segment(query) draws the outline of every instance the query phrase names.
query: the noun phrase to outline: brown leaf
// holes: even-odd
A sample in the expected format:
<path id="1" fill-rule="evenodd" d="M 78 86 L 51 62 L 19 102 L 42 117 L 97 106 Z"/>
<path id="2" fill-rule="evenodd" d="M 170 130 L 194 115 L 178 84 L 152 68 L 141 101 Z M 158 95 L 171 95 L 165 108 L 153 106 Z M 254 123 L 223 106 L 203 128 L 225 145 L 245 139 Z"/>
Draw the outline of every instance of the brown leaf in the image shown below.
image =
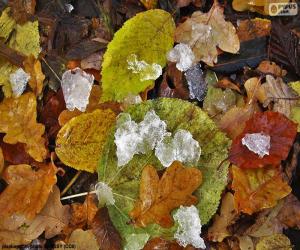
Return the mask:
<path id="1" fill-rule="evenodd" d="M 157 238 L 159 237 L 155 238 L 154 238 L 148 241 L 146 245 L 144 246 L 143 250 L 195 250 L 195 248 L 191 246 L 183 247 L 179 245 L 176 241 L 171 241 L 161 238 Z"/>
<path id="2" fill-rule="evenodd" d="M 41 167 L 36 170 L 28 165 L 12 165 L 6 168 L 3 174 L 3 178 L 9 184 L 0 195 L 0 228 L 5 229 L 15 230 L 25 222 L 29 220 L 30 222 L 41 211 L 47 201 L 53 186 L 56 182 L 56 167 L 51 163 Z"/>
<path id="3" fill-rule="evenodd" d="M 3 170 L 5 165 L 4 166 L 5 162 L 4 164 L 4 158 L 2 149 L 0 146 L 0 174 L 1 174 Z"/>
<path id="4" fill-rule="evenodd" d="M 0 144 L 2 148 L 3 154 L 5 161 L 6 161 L 13 165 L 24 164 L 29 164 L 33 162 L 34 162 L 34 160 L 25 150 L 25 144 L 21 143 L 17 143 L 13 145 L 2 142 L 0 142 Z"/>
<path id="5" fill-rule="evenodd" d="M 29 19 L 33 14 L 34 16 L 36 4 L 36 0 L 9 0 L 8 3 L 8 4 L 11 8 L 13 17 L 18 23 L 22 24 L 29 20 Z"/>
<path id="6" fill-rule="evenodd" d="M 44 125 L 36 122 L 37 113 L 36 108 L 36 98 L 33 93 L 27 93 L 17 98 L 6 98 L 0 105 L 0 132 L 6 133 L 3 139 L 4 142 L 12 144 L 16 144 L 18 142 L 26 144 L 25 148 L 28 153 L 32 157 L 37 161 L 41 161 L 46 158 L 47 154 L 47 150 L 45 146 L 45 140 L 42 136 L 44 133 L 45 129 Z"/>
<path id="7" fill-rule="evenodd" d="M 287 73 L 287 71 L 283 69 L 274 62 L 268 61 L 262 61 L 256 69 L 262 73 L 267 74 L 265 75 L 269 74 L 273 75 L 277 77 L 284 77 Z"/>
<path id="8" fill-rule="evenodd" d="M 106 207 L 104 207 L 99 209 L 94 218 L 92 225 L 92 230 L 97 239 L 99 245 L 101 250 L 120 250 L 122 249 L 121 242 L 121 238 L 117 230 L 116 230 L 109 217 L 108 211 Z"/>
<path id="9" fill-rule="evenodd" d="M 240 94 L 241 92 L 239 86 L 232 82 L 229 78 L 225 77 L 223 78 L 217 82 L 217 87 L 223 88 L 227 88 L 238 91 Z"/>
<path id="10" fill-rule="evenodd" d="M 221 242 L 223 241 L 225 237 L 232 235 L 230 231 L 229 233 L 228 227 L 233 224 L 235 220 L 237 217 L 237 211 L 235 210 L 234 203 L 234 196 L 229 192 L 225 194 L 225 195 L 222 199 L 221 205 L 220 214 L 216 214 L 212 225 L 208 230 L 208 236 L 209 240 L 214 241 Z"/>
<path id="11" fill-rule="evenodd" d="M 70 245 L 74 245 L 76 246 L 76 250 L 96 250 L 100 249 L 96 238 L 92 231 L 93 230 L 89 230 L 85 231 L 81 229 L 77 229 L 73 231 L 69 239 L 68 244 Z"/>
<path id="12" fill-rule="evenodd" d="M 298 227 L 296 228 L 300 229 L 300 203 L 296 196 L 295 196 L 291 194 L 285 198 L 284 203 L 284 204 L 278 215 L 278 220 L 287 227 Z"/>
<path id="13" fill-rule="evenodd" d="M 35 59 L 35 57 L 31 55 L 32 56 L 27 57 L 25 61 L 24 62 L 24 66 L 25 70 L 29 75 L 30 73 L 29 85 L 36 96 L 38 96 L 42 93 L 43 87 L 43 82 L 45 79 L 45 75 L 43 74 L 41 64 L 39 60 Z"/>
<path id="14" fill-rule="evenodd" d="M 170 214 L 172 210 L 179 207 L 180 205 L 189 206 L 193 205 L 197 203 L 197 197 L 193 196 L 192 194 L 200 185 L 202 181 L 202 175 L 199 169 L 190 167 L 186 168 L 179 162 L 175 161 L 171 166 L 167 168 L 163 175 L 160 179 L 154 167 L 150 165 L 144 167 L 141 178 L 140 189 L 140 196 L 133 209 L 129 214 L 135 225 L 144 227 L 151 223 L 156 223 L 164 227 L 171 227 L 173 224 L 173 220 Z"/>

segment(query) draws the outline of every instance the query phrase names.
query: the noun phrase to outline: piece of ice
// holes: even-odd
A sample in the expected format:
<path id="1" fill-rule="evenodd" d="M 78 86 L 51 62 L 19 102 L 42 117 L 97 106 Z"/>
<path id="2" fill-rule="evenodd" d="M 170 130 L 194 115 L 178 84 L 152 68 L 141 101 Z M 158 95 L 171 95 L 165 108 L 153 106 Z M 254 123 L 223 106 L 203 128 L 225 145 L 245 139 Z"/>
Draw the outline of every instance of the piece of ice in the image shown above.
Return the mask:
<path id="1" fill-rule="evenodd" d="M 158 64 L 155 63 L 149 64 L 146 62 L 142 60 L 143 61 L 138 61 L 137 55 L 133 54 L 127 57 L 128 69 L 132 71 L 133 73 L 138 74 L 140 75 L 140 79 L 141 81 L 150 80 L 156 80 L 162 73 L 162 67 Z"/>
<path id="2" fill-rule="evenodd" d="M 88 105 L 89 99 L 90 94 L 94 80 L 94 76 L 86 73 L 86 72 L 79 68 L 76 68 L 72 70 L 67 70 L 62 76 L 61 84 L 67 109 L 72 111 L 76 108 L 83 112 L 86 110 L 86 106 Z"/>
<path id="3" fill-rule="evenodd" d="M 196 248 L 200 248 L 205 249 L 206 247 L 204 240 L 201 237 L 201 227 L 202 229 L 201 221 L 199 215 L 199 213 L 196 207 L 192 205 L 192 206 L 188 207 L 180 206 L 180 207 L 175 213 L 173 217 L 176 222 L 177 220 L 178 226 L 176 233 L 175 231 L 174 237 L 181 246 L 185 247 L 190 244 Z"/>
<path id="4" fill-rule="evenodd" d="M 74 6 L 71 4 L 65 4 L 65 9 L 66 7 L 67 12 L 71 13 L 74 9 Z"/>
<path id="5" fill-rule="evenodd" d="M 30 76 L 30 75 L 25 72 L 22 68 L 18 68 L 14 73 L 10 74 L 10 81 L 13 94 L 14 97 L 18 97 L 21 96 L 24 91 L 25 91 L 28 80 L 29 82 Z"/>
<path id="6" fill-rule="evenodd" d="M 100 207 L 104 206 L 105 205 L 113 205 L 115 202 L 112 191 L 111 187 L 109 187 L 106 183 L 102 182 L 98 182 L 95 186 L 95 191 L 98 198 L 99 203 Z"/>
<path id="7" fill-rule="evenodd" d="M 176 160 L 189 165 L 196 165 L 200 157 L 201 153 L 201 149 L 198 141 L 194 140 L 190 132 L 182 129 L 179 129 L 175 134 L 173 140 L 170 135 L 165 136 L 163 140 L 158 143 L 155 150 L 155 155 L 160 161 L 164 167 L 168 167 Z"/>
<path id="8" fill-rule="evenodd" d="M 195 56 L 189 45 L 183 43 L 179 43 L 172 49 L 167 53 L 167 59 L 172 62 L 176 62 L 176 66 L 178 70 L 183 71 L 185 71 L 189 69 L 193 64 L 195 60 Z"/>
<path id="9" fill-rule="evenodd" d="M 249 150 L 259 155 L 260 158 L 262 158 L 266 155 L 269 155 L 270 145 L 270 141 L 271 139 L 269 135 L 266 135 L 261 132 L 259 133 L 253 133 L 249 134 L 247 133 L 242 139 L 242 144 L 246 146 Z"/>
<path id="10" fill-rule="evenodd" d="M 142 102 L 142 97 L 141 99 L 140 95 L 138 95 L 128 94 L 124 99 L 122 104 L 122 108 L 125 109 L 132 105 L 137 104 Z"/>
<path id="11" fill-rule="evenodd" d="M 189 95 L 191 99 L 196 99 L 200 101 L 203 101 L 206 95 L 208 87 L 208 85 L 203 75 L 203 70 L 202 72 L 200 64 L 197 64 L 185 72 L 185 77 L 187 81 L 189 90 Z"/>

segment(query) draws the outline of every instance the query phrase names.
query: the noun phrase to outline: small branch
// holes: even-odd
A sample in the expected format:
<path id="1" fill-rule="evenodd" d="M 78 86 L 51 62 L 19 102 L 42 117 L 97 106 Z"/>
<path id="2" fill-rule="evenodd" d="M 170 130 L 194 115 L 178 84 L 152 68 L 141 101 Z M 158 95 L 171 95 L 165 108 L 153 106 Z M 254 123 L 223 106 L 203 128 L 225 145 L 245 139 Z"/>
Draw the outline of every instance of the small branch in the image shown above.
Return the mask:
<path id="1" fill-rule="evenodd" d="M 97 192 L 95 190 L 90 192 L 85 192 L 81 193 L 68 196 L 64 197 L 63 197 L 59 200 L 65 200 L 78 197 L 85 196 L 89 194 L 94 194 Z"/>
<path id="2" fill-rule="evenodd" d="M 83 171 L 78 171 L 76 174 L 71 180 L 61 193 L 61 196 L 63 196 L 70 188 L 78 178 L 82 172 Z"/>

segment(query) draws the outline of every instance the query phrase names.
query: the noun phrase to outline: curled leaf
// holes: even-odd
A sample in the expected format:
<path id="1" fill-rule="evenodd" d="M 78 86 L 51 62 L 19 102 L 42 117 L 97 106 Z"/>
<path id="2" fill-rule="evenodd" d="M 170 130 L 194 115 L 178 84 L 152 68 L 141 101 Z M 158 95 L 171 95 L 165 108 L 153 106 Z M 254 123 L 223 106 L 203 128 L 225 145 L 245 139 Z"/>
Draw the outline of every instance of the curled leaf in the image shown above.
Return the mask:
<path id="1" fill-rule="evenodd" d="M 242 168 L 256 168 L 263 167 L 267 165 L 272 165 L 276 166 L 283 160 L 287 157 L 294 140 L 297 133 L 297 125 L 283 115 L 277 112 L 267 111 L 263 113 L 257 113 L 251 118 L 246 122 L 245 128 L 241 134 L 233 140 L 232 146 L 231 146 L 229 158 L 232 163 Z M 247 147 L 242 144 L 242 138 L 244 138 L 246 134 L 251 134 L 253 133 L 262 133 L 266 135 L 270 136 L 270 146 L 269 155 L 266 155 L 262 158 L 254 152 L 250 151 Z"/>

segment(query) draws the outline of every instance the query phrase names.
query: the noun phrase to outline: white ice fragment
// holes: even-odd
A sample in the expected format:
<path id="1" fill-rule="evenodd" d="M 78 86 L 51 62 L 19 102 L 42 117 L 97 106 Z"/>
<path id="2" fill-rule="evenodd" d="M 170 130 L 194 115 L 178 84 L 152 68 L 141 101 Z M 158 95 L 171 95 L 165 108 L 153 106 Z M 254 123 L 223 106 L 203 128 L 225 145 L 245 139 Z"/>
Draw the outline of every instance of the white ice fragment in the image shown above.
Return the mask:
<path id="1" fill-rule="evenodd" d="M 162 141 L 158 142 L 155 151 L 156 156 L 160 161 L 164 167 L 168 167 L 176 160 L 189 165 L 196 165 L 200 157 L 201 153 L 201 148 L 198 142 L 194 138 L 193 140 L 192 134 L 188 131 L 181 129 L 175 133 L 173 140 L 169 135 L 166 135 Z"/>
<path id="2" fill-rule="evenodd" d="M 142 60 L 143 61 L 138 61 L 137 56 L 138 55 L 132 54 L 127 58 L 128 68 L 128 69 L 132 71 L 133 73 L 138 74 L 140 75 L 140 79 L 141 81 L 152 80 L 156 80 L 162 73 L 162 67 L 158 64 L 155 63 L 149 64 L 146 62 Z"/>
<path id="3" fill-rule="evenodd" d="M 200 248 L 204 249 L 206 248 L 204 240 L 201 237 L 201 227 L 202 229 L 201 221 L 199 215 L 199 213 L 196 207 L 192 205 L 193 206 L 187 207 L 180 206 L 180 207 L 175 213 L 173 217 L 176 222 L 177 220 L 178 226 L 176 233 L 175 231 L 174 237 L 181 246 L 185 247 L 190 244 L 196 248 Z"/>
<path id="4" fill-rule="evenodd" d="M 10 81 L 13 94 L 14 97 L 18 97 L 21 96 L 24 91 L 25 91 L 28 80 L 29 82 L 30 76 L 30 75 L 25 72 L 22 68 L 18 68 L 14 73 L 10 74 Z"/>
<path id="5" fill-rule="evenodd" d="M 72 70 L 68 70 L 62 75 L 62 79 L 61 84 L 67 109 L 72 111 L 76 108 L 83 112 L 85 111 L 89 101 L 90 92 L 94 81 L 94 76 L 86 73 L 86 72 L 79 68 L 76 68 Z"/>
<path id="6" fill-rule="evenodd" d="M 109 205 L 113 205 L 115 202 L 112 191 L 111 187 L 109 187 L 106 183 L 102 182 L 98 182 L 95 186 L 95 191 L 98 198 L 99 203 L 100 206 Z"/>
<path id="7" fill-rule="evenodd" d="M 270 141 L 271 139 L 269 135 L 266 135 L 261 132 L 259 133 L 253 133 L 249 134 L 247 133 L 242 139 L 242 144 L 246 146 L 249 150 L 259 155 L 260 158 L 262 158 L 266 155 L 269 155 L 270 145 Z"/>
<path id="8" fill-rule="evenodd" d="M 141 99 L 140 95 L 138 95 L 128 94 L 124 99 L 122 105 L 123 108 L 125 109 L 131 105 L 137 104 L 142 102 L 142 97 Z"/>
<path id="9" fill-rule="evenodd" d="M 193 64 L 195 60 L 195 56 L 192 50 L 189 45 L 181 43 L 179 44 L 178 44 L 172 49 L 167 53 L 167 59 L 172 62 L 176 62 L 176 66 L 178 70 L 183 71 L 185 71 L 189 69 Z"/>
<path id="10" fill-rule="evenodd" d="M 74 11 L 74 6 L 71 4 L 65 4 L 65 9 L 66 7 L 67 12 L 71 13 L 72 11 L 73 9 Z"/>

